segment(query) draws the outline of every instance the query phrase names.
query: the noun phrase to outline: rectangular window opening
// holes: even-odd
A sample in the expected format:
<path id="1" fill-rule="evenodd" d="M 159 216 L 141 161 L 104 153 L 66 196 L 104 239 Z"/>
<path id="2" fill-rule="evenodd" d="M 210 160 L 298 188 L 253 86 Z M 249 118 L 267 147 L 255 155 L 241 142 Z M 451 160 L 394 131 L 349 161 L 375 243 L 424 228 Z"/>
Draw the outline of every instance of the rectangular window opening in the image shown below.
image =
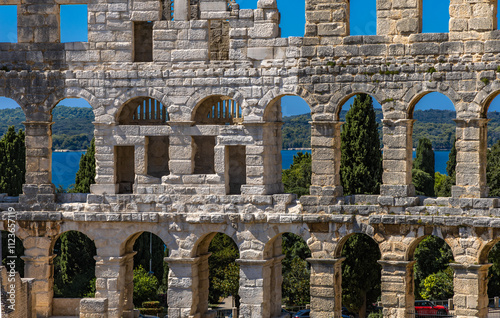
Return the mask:
<path id="1" fill-rule="evenodd" d="M 2 21 L 2 30 L 0 33 L 0 42 L 16 43 L 18 42 L 17 35 L 17 5 L 0 5 L 0 21 Z"/>
<path id="2" fill-rule="evenodd" d="M 154 177 L 161 178 L 161 177 L 169 174 L 169 140 L 168 136 L 153 136 L 151 137 L 147 137 L 147 174 Z"/>
<path id="3" fill-rule="evenodd" d="M 116 178 L 116 182 L 118 185 L 118 193 L 122 194 L 129 193 L 133 193 L 133 188 L 135 176 L 135 162 L 134 158 L 135 146 L 116 146 L 115 148 Z"/>
<path id="4" fill-rule="evenodd" d="M 222 20 L 209 20 L 209 44 L 210 60 L 229 60 L 229 22 Z"/>
<path id="5" fill-rule="evenodd" d="M 215 162 L 214 158 L 215 154 L 216 136 L 193 136 L 192 141 L 194 165 L 194 174 L 215 174 Z"/>
<path id="6" fill-rule="evenodd" d="M 88 42 L 88 10 L 87 5 L 80 4 L 78 5 L 60 5 L 60 27 L 61 43 L 70 42 Z"/>
<path id="7" fill-rule="evenodd" d="M 228 161 L 228 176 L 229 194 L 241 194 L 241 186 L 246 184 L 246 146 L 226 146 L 226 157 Z"/>
<path id="8" fill-rule="evenodd" d="M 134 22 L 134 62 L 153 62 L 153 22 Z"/>

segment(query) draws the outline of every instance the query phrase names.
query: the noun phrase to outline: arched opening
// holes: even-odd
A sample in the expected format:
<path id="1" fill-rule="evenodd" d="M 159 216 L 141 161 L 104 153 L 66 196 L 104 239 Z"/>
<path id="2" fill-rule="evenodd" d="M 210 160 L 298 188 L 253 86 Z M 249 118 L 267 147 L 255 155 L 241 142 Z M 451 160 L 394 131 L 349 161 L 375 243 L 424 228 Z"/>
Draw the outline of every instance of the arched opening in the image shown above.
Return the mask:
<path id="1" fill-rule="evenodd" d="M 311 269 L 310 264 L 305 260 L 311 257 L 311 252 L 307 244 L 303 238 L 293 233 L 285 233 L 281 235 L 281 245 L 282 253 L 285 257 L 281 260 L 282 270 L 282 304 L 288 312 L 292 313 L 307 312 L 310 302 L 310 285 Z"/>
<path id="2" fill-rule="evenodd" d="M 197 107 L 194 116 L 194 120 L 197 125 L 229 125 L 238 124 L 243 122 L 241 106 L 239 103 L 227 96 L 219 95 L 213 95 L 203 100 Z"/>
<path id="3" fill-rule="evenodd" d="M 168 123 L 169 118 L 167 110 L 167 106 L 163 105 L 160 101 L 149 97 L 137 97 L 128 101 L 123 107 L 120 112 L 118 121 L 120 125 L 164 125 Z"/>
<path id="4" fill-rule="evenodd" d="M 53 149 L 52 158 L 52 181 L 59 193 L 71 192 L 74 193 L 90 193 L 90 184 L 94 183 L 95 169 L 94 147 L 92 143 L 94 136 L 94 114 L 91 106 L 84 98 L 65 98 L 59 102 L 52 111 L 52 119 L 54 123 L 52 127 L 52 145 Z M 63 199 L 60 194 L 59 199 Z M 83 160 L 84 165 L 80 164 Z"/>
<path id="5" fill-rule="evenodd" d="M 489 120 L 487 130 L 487 156 L 486 179 L 489 190 L 489 197 L 500 197 L 500 179 L 497 174 L 500 173 L 500 97 L 497 95 L 488 103 L 485 114 Z"/>
<path id="6" fill-rule="evenodd" d="M 347 100 L 340 104 L 338 118 L 344 123 L 341 128 L 340 139 L 341 137 L 341 150 L 340 177 L 344 195 L 369 194 L 376 194 L 380 193 L 380 186 L 382 182 L 382 131 L 380 123 L 383 116 L 380 104 L 377 100 L 368 94 L 360 93 L 349 96 Z"/>
<path id="7" fill-rule="evenodd" d="M 13 226 L 5 230 L 1 231 L 1 248 L 2 266 L 5 266 L 8 272 L 12 270 L 19 273 L 20 277 L 24 279 L 24 260 L 20 257 L 24 256 L 24 247 L 23 242 L 11 231 L 15 231 L 15 223 L 9 222 L 6 224 Z"/>
<path id="8" fill-rule="evenodd" d="M 441 237 L 430 235 L 423 238 L 418 244 L 413 252 L 412 258 L 415 262 L 413 269 L 414 281 L 415 309 L 416 314 L 424 314 L 442 316 L 448 315 L 448 299 L 453 298 L 454 292 L 453 283 L 454 273 L 453 268 L 449 265 L 454 260 L 451 248 Z M 431 301 L 432 305 L 426 302 L 420 302 L 420 300 Z"/>
<path id="9" fill-rule="evenodd" d="M 236 261 L 240 256 L 238 247 L 232 238 L 225 234 L 221 233 L 211 233 L 204 238 L 198 245 L 195 252 L 198 259 L 197 266 L 197 276 L 193 278 L 193 283 L 197 288 L 198 294 L 193 296 L 193 304 L 198 304 L 195 312 L 200 314 L 201 318 L 214 313 L 212 310 L 220 312 L 217 315 L 227 316 L 239 307 L 240 298 L 239 293 L 239 286 L 240 268 Z"/>
<path id="10" fill-rule="evenodd" d="M 360 233 L 356 233 L 347 238 L 342 247 L 341 256 L 346 258 L 342 263 L 342 301 L 343 311 L 347 310 L 348 312 L 353 313 L 358 317 L 362 318 L 367 317 L 370 312 L 381 312 L 381 308 L 377 304 L 381 296 L 381 266 L 378 262 L 382 256 L 378 245 L 372 238 L 365 234 Z"/>
<path id="11" fill-rule="evenodd" d="M 168 274 L 169 270 L 168 265 L 163 258 L 168 257 L 169 251 L 161 238 L 150 232 L 142 232 L 135 240 L 132 251 L 136 252 L 133 261 L 133 302 L 134 308 L 139 310 L 141 314 L 158 316 L 162 317 L 167 314 L 167 302 Z"/>
<path id="12" fill-rule="evenodd" d="M 18 199 L 8 198 L 12 196 L 16 197 L 23 192 L 22 186 L 25 182 L 26 165 L 25 134 L 23 122 L 26 120 L 24 112 L 18 104 L 12 99 L 4 97 L 0 97 L 0 115 L 2 119 L 0 126 L 0 194 L 6 194 L 8 197 L 4 195 L 0 195 L 0 202 L 12 202 Z"/>
<path id="13" fill-rule="evenodd" d="M 2 21 L 2 31 L 0 35 L 0 42 L 17 43 L 17 5 L 0 5 L 0 21 Z"/>
<path id="14" fill-rule="evenodd" d="M 96 279 L 95 272 L 96 262 L 94 258 L 96 255 L 96 247 L 93 240 L 83 233 L 76 231 L 68 231 L 61 234 L 54 244 L 53 252 L 56 256 L 53 261 L 54 267 L 54 286 L 53 315 L 58 316 L 78 316 L 79 302 L 81 298 L 94 298 L 96 289 Z"/>
<path id="15" fill-rule="evenodd" d="M 454 121 L 456 114 L 455 108 L 451 100 L 446 96 L 438 92 L 432 92 L 422 96 L 415 105 L 410 105 L 410 118 L 417 120 L 413 125 L 413 158 L 412 179 L 417 195 L 444 197 L 451 197 L 451 187 L 456 184 L 456 149 L 455 147 L 456 125 Z"/>
<path id="16" fill-rule="evenodd" d="M 350 35 L 377 35 L 377 7 L 376 5 L 377 1 L 372 0 L 368 1 L 358 0 L 349 0 L 349 16 Z"/>
<path id="17" fill-rule="evenodd" d="M 489 317 L 500 315 L 500 306 L 499 302 L 500 292 L 500 245 L 497 241 L 489 251 L 487 257 L 487 263 L 492 264 L 492 266 L 488 270 L 488 280 L 487 293 L 489 301 Z"/>
<path id="18" fill-rule="evenodd" d="M 422 1 L 422 33 L 445 33 L 449 32 L 450 24 L 450 1 L 448 0 L 432 1 L 434 0 L 419 0 Z"/>

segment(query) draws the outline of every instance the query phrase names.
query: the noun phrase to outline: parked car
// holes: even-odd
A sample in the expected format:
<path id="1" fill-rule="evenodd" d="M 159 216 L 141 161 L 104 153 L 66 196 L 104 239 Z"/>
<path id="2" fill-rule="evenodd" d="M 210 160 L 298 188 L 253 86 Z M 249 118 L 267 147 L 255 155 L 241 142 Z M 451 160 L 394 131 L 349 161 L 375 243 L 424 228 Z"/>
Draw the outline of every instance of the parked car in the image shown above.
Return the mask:
<path id="1" fill-rule="evenodd" d="M 355 314 L 351 313 L 346 307 L 342 307 L 342 318 L 354 318 L 355 316 Z"/>
<path id="2" fill-rule="evenodd" d="M 415 311 L 416 315 L 421 317 L 430 316 L 446 316 L 450 313 L 447 307 L 433 304 L 431 301 L 423 300 L 418 300 L 416 301 L 415 302 Z"/>
<path id="3" fill-rule="evenodd" d="M 285 314 L 287 315 L 284 317 L 290 318 L 292 317 L 292 313 L 288 311 L 283 308 L 281 310 L 282 315 Z"/>
<path id="4" fill-rule="evenodd" d="M 299 311 L 292 316 L 292 318 L 310 318 L 310 309 L 304 309 Z"/>

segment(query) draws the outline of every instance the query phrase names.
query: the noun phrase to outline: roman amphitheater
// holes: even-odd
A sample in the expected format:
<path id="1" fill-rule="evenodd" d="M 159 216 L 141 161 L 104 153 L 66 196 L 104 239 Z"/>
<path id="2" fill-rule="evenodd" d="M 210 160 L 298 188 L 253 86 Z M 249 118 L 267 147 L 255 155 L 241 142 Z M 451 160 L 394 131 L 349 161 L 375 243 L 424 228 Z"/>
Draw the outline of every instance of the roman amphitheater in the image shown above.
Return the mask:
<path id="1" fill-rule="evenodd" d="M 275 0 L 258 0 L 257 9 L 240 9 L 235 1 L 222 0 L 107 0 L 0 0 L 0 5 L 18 5 L 18 43 L 0 43 L 0 96 L 11 98 L 21 106 L 26 116 L 26 182 L 18 203 L 2 203 L 3 230 L 8 228 L 9 207 L 16 209 L 17 236 L 24 244 L 25 279 L 16 281 L 17 309 L 10 317 L 50 317 L 58 310 L 53 295 L 53 246 L 59 235 L 72 229 L 84 233 L 96 243 L 96 298 L 80 301 L 79 317 L 134 317 L 131 289 L 134 240 L 146 230 L 159 236 L 169 248 L 168 306 L 169 318 L 212 318 L 208 305 L 208 244 L 218 231 L 232 237 L 240 251 L 240 318 L 281 317 L 281 234 L 294 233 L 304 238 L 311 251 L 311 316 L 317 318 L 341 317 L 341 250 L 348 236 L 364 232 L 376 241 L 381 251 L 383 312 L 385 317 L 411 317 L 414 299 L 413 264 L 416 245 L 427 235 L 438 235 L 448 243 L 454 254 L 454 315 L 458 317 L 487 317 L 488 252 L 500 239 L 500 201 L 489 197 L 486 182 L 486 141 L 489 103 L 500 93 L 500 35 L 496 22 L 497 0 L 451 0 L 449 33 L 422 33 L 422 0 L 377 0 L 377 36 L 349 36 L 349 0 L 306 0 L 305 37 L 280 37 L 280 14 Z M 411 178 L 413 111 L 417 101 L 432 91 L 446 95 L 456 107 L 457 175 L 451 198 L 417 198 Z M 351 96 L 365 92 L 381 103 L 383 110 L 383 182 L 380 195 L 344 196 L 340 181 L 340 108 Z M 56 194 L 51 178 L 53 108 L 62 98 L 84 98 L 94 107 L 97 175 L 89 195 Z M 311 133 L 313 177 L 309 195 L 300 198 L 284 193 L 281 181 L 281 96 L 299 96 L 309 104 L 312 116 Z M 59 9 L 62 4 L 88 4 L 88 42 L 60 43 Z M 8 288 L 4 269 L 2 288 Z"/>

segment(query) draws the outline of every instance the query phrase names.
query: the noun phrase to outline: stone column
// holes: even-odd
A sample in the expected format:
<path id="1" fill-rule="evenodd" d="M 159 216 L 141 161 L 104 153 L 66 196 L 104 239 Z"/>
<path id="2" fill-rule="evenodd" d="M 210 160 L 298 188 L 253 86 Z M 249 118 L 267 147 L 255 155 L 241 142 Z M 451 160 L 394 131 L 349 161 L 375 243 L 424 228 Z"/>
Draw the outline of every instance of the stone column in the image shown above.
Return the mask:
<path id="1" fill-rule="evenodd" d="M 311 317 L 318 318 L 341 318 L 342 296 L 342 274 L 341 263 L 346 258 L 332 259 L 328 259 L 308 258 L 307 260 L 311 265 L 310 290 L 310 294 L 311 300 L 310 304 L 311 308 Z"/>
<path id="2" fill-rule="evenodd" d="M 24 123 L 26 130 L 26 179 L 23 188 L 23 193 L 20 198 L 20 202 L 24 205 L 29 206 L 30 210 L 38 207 L 44 209 L 51 209 L 51 205 L 55 200 L 55 189 L 52 183 L 52 131 L 51 127 L 54 122 L 43 122 L 29 121 Z"/>
<path id="3" fill-rule="evenodd" d="M 54 1 L 45 1 L 36 5 L 29 2 L 18 5 L 18 26 L 17 30 L 19 43 L 44 43 L 48 42 L 55 43 L 60 43 L 60 19 L 59 15 L 60 11 L 60 5 Z"/>
<path id="4" fill-rule="evenodd" d="M 53 260 L 56 255 L 52 255 L 50 251 L 52 241 L 51 238 L 45 237 L 34 237 L 30 236 L 25 239 L 23 243 L 25 248 L 25 256 L 21 256 L 25 263 L 24 272 L 25 277 L 33 278 L 34 280 L 32 284 L 32 293 L 35 299 L 35 310 L 37 317 L 48 317 L 52 315 L 52 308 L 53 290 L 54 280 L 53 282 L 54 271 Z"/>
<path id="5" fill-rule="evenodd" d="M 174 2 L 174 21 L 188 21 L 190 18 L 190 1 L 188 0 L 177 0 L 175 1 Z"/>
<path id="6" fill-rule="evenodd" d="M 239 294 L 240 298 L 240 306 L 239 317 L 241 318 L 254 317 L 271 318 L 271 310 L 272 296 L 271 289 L 272 279 L 271 277 L 274 260 L 273 258 L 266 260 L 259 260 L 237 259 L 236 261 L 240 266 Z"/>
<path id="7" fill-rule="evenodd" d="M 383 119 L 383 142 L 384 146 L 383 151 L 383 183 L 380 190 L 382 196 L 406 197 L 415 195 L 415 190 L 413 185 L 411 172 L 412 168 L 412 134 L 413 124 L 415 120 L 411 119 L 401 119 L 397 120 L 387 119 Z"/>
<path id="8" fill-rule="evenodd" d="M 246 121 L 244 124 L 246 129 L 253 139 L 253 145 L 246 147 L 246 175 L 247 184 L 241 187 L 242 194 L 255 195 L 260 195 L 282 193 L 283 189 L 281 178 L 282 171 L 281 152 L 281 130 L 282 122 L 270 122 L 266 123 L 260 122 L 250 122 Z"/>
<path id="9" fill-rule="evenodd" d="M 194 167 L 194 155 L 192 147 L 192 138 L 187 131 L 195 122 L 170 122 L 173 133 L 169 138 L 169 164 L 170 176 L 165 177 L 173 183 L 180 182 L 182 175 L 188 175 L 193 173 Z"/>
<path id="10" fill-rule="evenodd" d="M 115 179 L 115 163 L 114 146 L 110 144 L 110 140 L 112 140 L 115 128 L 115 124 L 94 122 L 95 148 L 96 172 L 95 180 L 96 184 L 90 185 L 92 195 L 93 194 L 114 194 L 118 193 L 118 186 Z"/>
<path id="11" fill-rule="evenodd" d="M 349 35 L 349 13 L 350 7 L 349 0 L 324 1 L 312 0 L 306 0 L 306 16 L 305 37 L 321 37 L 321 44 L 326 44 L 324 38 L 328 38 L 328 40 L 335 41 L 330 44 L 340 44 L 342 37 Z M 318 45 L 320 40 L 316 43 L 310 40 L 306 41 L 312 45 Z"/>
<path id="12" fill-rule="evenodd" d="M 382 294 L 381 299 L 384 308 L 383 313 L 384 317 L 409 317 L 414 311 L 414 275 L 413 271 L 414 261 L 378 261 L 378 263 L 382 265 L 381 282 L 381 290 Z"/>
<path id="13" fill-rule="evenodd" d="M 282 285 L 283 281 L 282 272 L 282 261 L 285 257 L 285 255 L 279 255 L 281 256 L 274 257 L 273 261 L 270 265 L 271 272 L 270 273 L 271 277 L 270 282 L 270 317 L 277 317 L 281 316 L 282 292 Z"/>
<path id="14" fill-rule="evenodd" d="M 401 38 L 403 36 L 408 37 L 410 34 L 421 33 L 422 27 L 422 1 L 377 1 L 377 35 L 394 37 L 393 38 L 395 42 L 403 42 Z"/>
<path id="15" fill-rule="evenodd" d="M 108 318 L 133 318 L 133 300 L 133 258 L 135 251 L 121 256 L 95 256 L 96 262 L 96 298 L 108 298 Z"/>
<path id="16" fill-rule="evenodd" d="M 450 265 L 454 270 L 454 295 L 453 300 L 456 317 L 487 317 L 488 313 L 488 297 L 487 293 L 488 277 L 488 269 L 492 264 L 471 265 L 465 264 L 451 263 Z"/>
<path id="17" fill-rule="evenodd" d="M 497 6 L 496 1 L 486 0 L 467 1 L 459 0 L 450 0 L 450 6 L 449 37 L 450 41 L 477 40 L 482 39 L 487 35 L 487 31 L 492 31 L 496 29 L 496 12 L 495 7 Z"/>
<path id="18" fill-rule="evenodd" d="M 312 159 L 312 174 L 310 191 L 311 195 L 328 196 L 338 197 L 343 195 L 343 191 L 340 179 L 341 147 L 341 141 L 340 134 L 342 122 L 316 122 L 311 122 L 311 137 Z"/>
<path id="19" fill-rule="evenodd" d="M 167 295 L 168 307 L 168 316 L 172 318 L 177 318 L 204 317 L 208 310 L 208 290 L 209 284 L 208 279 L 209 277 L 208 258 L 211 254 L 207 254 L 200 257 L 192 258 L 175 258 L 165 257 L 164 260 L 169 264 L 168 289 Z"/>
<path id="20" fill-rule="evenodd" d="M 488 119 L 479 118 L 477 119 L 456 119 L 456 145 L 457 155 L 456 178 L 456 186 L 452 186 L 452 197 L 458 197 L 479 198 L 488 196 L 488 189 L 486 183 L 486 165 L 487 143 L 487 125 Z"/>

